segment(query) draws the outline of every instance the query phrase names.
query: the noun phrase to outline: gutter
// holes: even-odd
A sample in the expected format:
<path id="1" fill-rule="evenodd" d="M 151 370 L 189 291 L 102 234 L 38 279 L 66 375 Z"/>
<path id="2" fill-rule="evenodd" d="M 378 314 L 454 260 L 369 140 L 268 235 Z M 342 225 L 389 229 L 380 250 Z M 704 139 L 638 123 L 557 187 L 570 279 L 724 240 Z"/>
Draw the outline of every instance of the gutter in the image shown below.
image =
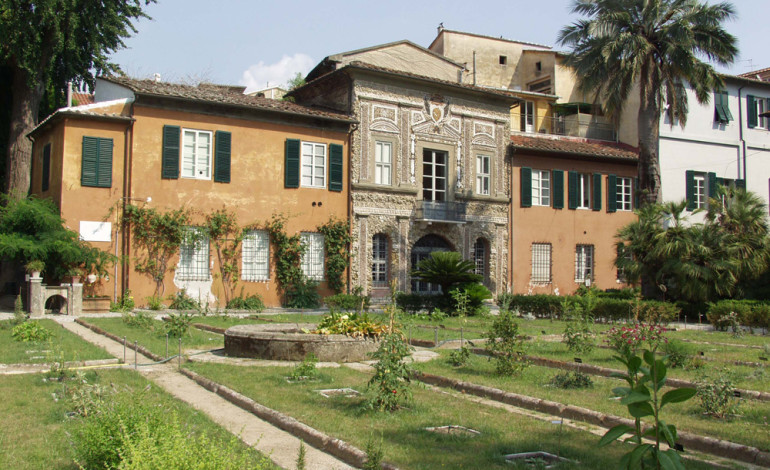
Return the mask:
<path id="1" fill-rule="evenodd" d="M 747 85 L 743 85 L 738 88 L 739 108 L 739 140 L 740 144 L 739 157 L 739 164 L 740 166 L 741 155 L 742 153 L 742 160 L 743 174 L 744 184 L 746 184 L 747 176 L 747 170 L 746 165 L 747 161 L 746 156 L 746 143 L 744 139 L 743 132 L 743 123 L 742 100 L 741 91 Z M 737 176 L 740 177 L 740 170 Z"/>

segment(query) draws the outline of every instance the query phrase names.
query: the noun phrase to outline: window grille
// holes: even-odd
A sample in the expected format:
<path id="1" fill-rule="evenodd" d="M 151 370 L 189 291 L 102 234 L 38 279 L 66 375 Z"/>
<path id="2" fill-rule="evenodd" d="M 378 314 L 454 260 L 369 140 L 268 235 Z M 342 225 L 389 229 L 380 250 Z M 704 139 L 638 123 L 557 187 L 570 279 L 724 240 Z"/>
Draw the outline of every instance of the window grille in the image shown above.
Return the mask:
<path id="1" fill-rule="evenodd" d="M 388 240 L 386 235 L 382 234 L 376 234 L 372 240 L 372 281 L 374 287 L 386 287 L 388 284 L 387 265 L 388 247 Z"/>
<path id="2" fill-rule="evenodd" d="M 594 245 L 576 245 L 575 270 L 575 281 L 580 282 L 593 281 L 593 265 Z"/>
<path id="3" fill-rule="evenodd" d="M 306 247 L 302 259 L 302 264 L 303 274 L 309 279 L 320 281 L 324 280 L 324 242 L 323 235 L 319 233 L 306 233 L 301 233 L 302 243 Z"/>
<path id="4" fill-rule="evenodd" d="M 532 255 L 532 263 L 531 282 L 534 284 L 548 284 L 552 281 L 551 277 L 552 265 L 551 257 L 552 251 L 552 247 L 550 243 L 533 243 L 531 247 Z"/>
<path id="5" fill-rule="evenodd" d="M 245 281 L 263 281 L 269 279 L 269 237 L 267 231 L 248 231 L 244 237 L 242 243 L 242 267 L 241 278 Z"/>
<path id="6" fill-rule="evenodd" d="M 188 228 L 188 235 L 186 240 L 180 247 L 179 263 L 177 268 L 176 275 L 177 279 L 181 281 L 204 281 L 209 280 L 210 276 L 209 257 L 209 241 L 208 237 L 202 235 L 201 230 L 197 228 Z"/>
<path id="7" fill-rule="evenodd" d="M 483 276 L 486 280 L 487 274 L 487 252 L 485 240 L 479 238 L 475 243 L 473 256 L 475 267 L 475 274 Z"/>

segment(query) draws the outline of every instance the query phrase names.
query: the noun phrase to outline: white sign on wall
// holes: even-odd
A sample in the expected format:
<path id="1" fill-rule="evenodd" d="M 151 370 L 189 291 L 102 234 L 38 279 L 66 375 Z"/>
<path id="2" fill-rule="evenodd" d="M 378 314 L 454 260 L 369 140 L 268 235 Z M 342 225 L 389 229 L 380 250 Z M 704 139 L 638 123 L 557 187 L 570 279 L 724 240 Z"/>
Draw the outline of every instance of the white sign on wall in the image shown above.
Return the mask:
<path id="1" fill-rule="evenodd" d="M 87 221 L 80 221 L 80 238 L 85 241 L 96 242 L 111 242 L 111 222 Z"/>

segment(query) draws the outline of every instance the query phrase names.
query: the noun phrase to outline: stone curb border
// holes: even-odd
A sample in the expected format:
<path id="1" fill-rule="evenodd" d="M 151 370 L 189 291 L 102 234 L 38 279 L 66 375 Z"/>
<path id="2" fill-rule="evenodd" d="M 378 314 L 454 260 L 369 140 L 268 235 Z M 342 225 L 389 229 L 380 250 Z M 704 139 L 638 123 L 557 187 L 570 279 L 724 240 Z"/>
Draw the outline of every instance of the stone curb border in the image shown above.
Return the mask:
<path id="1" fill-rule="evenodd" d="M 192 326 L 198 329 L 207 331 L 219 334 L 224 334 L 226 330 L 226 328 L 222 328 L 208 325 L 200 323 L 192 323 Z"/>
<path id="2" fill-rule="evenodd" d="M 95 325 L 89 323 L 77 317 L 74 322 L 95 332 L 121 344 L 123 343 L 123 338 L 106 331 Z M 164 361 L 165 358 L 155 354 L 139 344 L 136 348 L 137 352 L 146 356 L 157 362 Z M 125 346 L 128 349 L 134 350 L 135 349 L 133 344 L 126 342 Z"/>
<path id="3" fill-rule="evenodd" d="M 112 359 L 104 359 L 80 361 L 71 361 L 65 362 L 63 366 L 66 368 L 81 367 L 87 367 L 107 365 L 117 364 L 121 363 L 120 359 L 114 358 Z M 15 364 L 0 364 L 0 374 L 7 370 L 24 370 L 28 369 L 32 372 L 37 372 L 38 369 L 43 368 L 51 368 L 51 363 L 17 363 Z"/>
<path id="4" fill-rule="evenodd" d="M 609 377 L 614 373 L 624 373 L 624 371 L 588 364 L 580 364 L 572 362 L 566 362 L 542 357 L 526 355 L 525 359 L 536 365 L 551 368 L 583 372 L 588 374 Z M 770 402 L 770 393 L 736 388 L 736 392 L 740 392 L 741 398 L 751 399 Z M 687 387 L 696 388 L 697 384 L 686 380 L 671 378 L 667 378 L 666 384 L 672 387 Z M 484 349 L 479 348 L 475 348 L 470 351 L 475 354 L 488 356 L 489 352 Z"/>
<path id="5" fill-rule="evenodd" d="M 367 459 L 366 453 L 342 440 L 331 437 L 289 416 L 264 406 L 249 398 L 223 385 L 217 383 L 194 372 L 187 369 L 180 369 L 181 373 L 194 381 L 199 385 L 242 409 L 251 413 L 277 427 L 301 439 L 308 444 L 341 460 L 350 465 L 360 468 L 364 465 Z M 388 463 L 382 463 L 381 468 L 387 470 L 398 470 L 398 467 Z"/>
<path id="6" fill-rule="evenodd" d="M 602 413 L 584 408 L 518 394 L 480 385 L 425 373 L 416 373 L 415 378 L 420 381 L 432 385 L 455 389 L 462 393 L 466 393 L 523 408 L 607 428 L 622 424 L 634 427 L 634 421 L 628 419 Z M 698 435 L 686 432 L 679 432 L 678 437 L 681 444 L 694 450 L 704 453 L 714 455 L 770 468 L 770 453 L 762 451 L 754 447 L 738 444 L 723 440 Z"/>

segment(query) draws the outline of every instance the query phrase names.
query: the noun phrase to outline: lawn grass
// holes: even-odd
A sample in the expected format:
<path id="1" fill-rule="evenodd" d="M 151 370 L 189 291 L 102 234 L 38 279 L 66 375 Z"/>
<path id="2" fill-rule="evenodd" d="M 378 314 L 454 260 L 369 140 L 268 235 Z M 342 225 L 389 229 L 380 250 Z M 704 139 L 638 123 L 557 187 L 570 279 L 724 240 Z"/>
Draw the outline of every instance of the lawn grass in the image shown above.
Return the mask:
<path id="1" fill-rule="evenodd" d="M 385 460 L 402 468 L 419 469 L 459 468 L 518 468 L 505 463 L 503 456 L 508 453 L 543 450 L 579 461 L 580 465 L 566 465 L 559 468 L 600 468 L 616 466 L 625 447 L 618 443 L 597 452 L 596 447 L 599 437 L 583 431 L 556 425 L 454 397 L 416 385 L 412 387 L 415 399 L 412 407 L 389 414 L 363 410 L 363 398 L 323 397 L 313 390 L 347 387 L 363 391 L 370 375 L 344 367 L 337 369 L 322 369 L 320 382 L 288 384 L 285 379 L 290 367 L 264 367 L 254 368 L 208 363 L 193 363 L 185 366 L 211 379 L 234 389 L 264 405 L 289 415 L 315 428 L 363 449 L 370 440 L 382 446 Z M 482 432 L 474 437 L 430 433 L 424 427 L 460 425 Z M 690 469 L 711 468 L 706 463 L 687 464 Z"/>
<path id="2" fill-rule="evenodd" d="M 496 376 L 494 372 L 494 362 L 485 357 L 473 355 L 465 366 L 457 368 L 450 365 L 447 359 L 450 351 L 441 351 L 442 358 L 424 363 L 417 364 L 416 368 L 424 372 L 501 389 L 507 391 L 586 408 L 605 413 L 628 418 L 627 408 L 611 398 L 613 397 L 612 389 L 623 384 L 616 379 L 591 376 L 594 384 L 593 388 L 564 390 L 550 385 L 551 379 L 558 373 L 563 371 L 531 365 L 518 377 L 513 378 Z M 766 422 L 770 416 L 770 403 L 754 400 L 741 400 L 737 418 L 718 419 L 702 414 L 698 400 L 694 398 L 687 402 L 668 405 L 665 410 L 665 421 L 675 424 L 680 431 L 684 430 L 697 434 L 726 440 L 756 447 L 770 452 L 770 431 Z"/>
<path id="3" fill-rule="evenodd" d="M 64 386 L 59 382 L 44 382 L 42 374 L 0 376 L 0 396 L 5 397 L 0 402 L 0 450 L 0 468 L 19 470 L 53 469 L 62 470 L 76 469 L 70 435 L 78 423 L 78 418 L 70 418 L 65 414 L 72 408 L 67 400 L 53 400 L 53 394 L 60 394 Z M 230 439 L 231 434 L 212 421 L 208 417 L 169 395 L 157 386 L 151 386 L 146 397 L 165 409 L 176 411 L 181 421 L 193 431 L 205 432 L 207 436 L 216 439 Z M 112 384 L 139 392 L 149 385 L 148 381 L 135 372 L 128 370 L 101 370 L 87 372 L 84 377 L 91 383 Z"/>
<path id="4" fill-rule="evenodd" d="M 127 325 L 122 318 L 88 318 L 86 321 L 120 337 L 126 337 L 126 341 L 130 344 L 137 342 L 157 355 L 165 357 L 166 353 L 166 338 L 163 329 L 163 322 L 159 320 L 152 320 L 153 330 Z M 188 334 L 182 337 L 182 350 L 210 350 L 224 347 L 223 335 L 199 330 L 193 327 L 189 327 Z M 177 354 L 178 340 L 174 338 L 169 338 L 169 356 Z"/>
<path id="5" fill-rule="evenodd" d="M 106 351 L 84 340 L 67 330 L 55 321 L 48 319 L 37 320 L 45 328 L 54 334 L 50 342 L 35 343 L 16 341 L 11 337 L 12 329 L 11 321 L 0 321 L 0 363 L 7 364 L 19 364 L 42 363 L 50 362 L 55 354 L 61 351 L 65 361 L 80 361 L 113 358 Z"/>

